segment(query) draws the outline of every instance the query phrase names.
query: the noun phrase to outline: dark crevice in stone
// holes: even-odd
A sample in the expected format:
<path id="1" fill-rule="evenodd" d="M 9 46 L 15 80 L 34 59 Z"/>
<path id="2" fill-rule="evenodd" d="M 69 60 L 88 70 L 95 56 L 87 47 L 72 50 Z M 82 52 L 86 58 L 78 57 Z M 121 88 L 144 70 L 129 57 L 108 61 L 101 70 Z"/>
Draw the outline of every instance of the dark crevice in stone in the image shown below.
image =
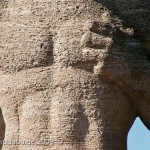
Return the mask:
<path id="1" fill-rule="evenodd" d="M 4 140 L 5 136 L 5 125 L 6 127 L 3 114 L 1 108 L 0 111 L 0 141 Z M 0 149 L 1 149 L 3 145 L 0 143 Z"/>

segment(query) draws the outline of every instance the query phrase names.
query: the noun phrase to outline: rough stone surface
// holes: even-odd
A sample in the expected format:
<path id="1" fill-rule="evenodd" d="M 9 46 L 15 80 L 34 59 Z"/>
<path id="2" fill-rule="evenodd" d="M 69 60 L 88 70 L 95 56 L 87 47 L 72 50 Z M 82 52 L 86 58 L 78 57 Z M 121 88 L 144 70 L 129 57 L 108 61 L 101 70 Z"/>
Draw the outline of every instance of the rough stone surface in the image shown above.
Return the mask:
<path id="1" fill-rule="evenodd" d="M 0 0 L 0 98 L 1 96 L 0 105 L 1 109 L 0 116 L 0 141 L 5 138 L 2 150 L 126 150 L 127 134 L 137 116 L 141 118 L 145 125 L 150 129 L 150 115 L 149 111 L 150 107 L 150 34 L 150 0 L 114 0 L 30 0 Z M 9 144 L 17 141 L 21 142 L 21 144 Z"/>

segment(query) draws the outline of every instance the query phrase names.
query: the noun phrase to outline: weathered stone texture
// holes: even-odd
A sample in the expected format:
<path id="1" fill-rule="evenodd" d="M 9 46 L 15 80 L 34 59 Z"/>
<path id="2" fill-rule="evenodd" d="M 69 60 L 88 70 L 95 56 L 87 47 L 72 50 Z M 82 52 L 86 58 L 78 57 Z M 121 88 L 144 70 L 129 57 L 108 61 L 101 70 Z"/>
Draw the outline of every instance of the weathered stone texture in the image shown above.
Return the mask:
<path id="1" fill-rule="evenodd" d="M 3 144 L 2 150 L 104 150 L 126 150 L 127 134 L 134 121 L 137 116 L 141 117 L 146 126 L 150 128 L 150 116 L 149 112 L 150 100 L 149 78 L 150 74 L 149 49 L 149 34 L 150 30 L 149 1 L 135 0 L 128 1 L 124 0 L 108 1 L 110 0 L 60 0 L 0 0 L 0 97 L 1 95 L 0 105 L 2 112 L 0 115 L 0 139 L 4 139 L 4 130 L 5 132 L 5 141 L 18 140 L 26 142 L 29 140 L 37 144 L 24 144 L 16 145 Z M 39 144 L 42 139 L 51 141 L 51 144 Z"/>

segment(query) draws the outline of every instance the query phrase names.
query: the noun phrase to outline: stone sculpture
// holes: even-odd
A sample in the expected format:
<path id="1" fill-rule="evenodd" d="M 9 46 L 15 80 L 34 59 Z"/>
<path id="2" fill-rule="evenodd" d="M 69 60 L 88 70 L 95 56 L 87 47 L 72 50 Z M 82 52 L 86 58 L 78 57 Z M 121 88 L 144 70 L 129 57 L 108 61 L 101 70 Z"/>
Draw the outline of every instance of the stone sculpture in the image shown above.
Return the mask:
<path id="1" fill-rule="evenodd" d="M 0 94 L 1 98 L 0 103 L 1 111 L 0 116 L 0 129 L 1 145 L 4 138 L 2 150 L 105 150 L 126 150 L 127 134 L 137 116 L 139 116 L 147 127 L 150 128 L 150 115 L 149 111 L 150 105 L 150 90 L 149 86 L 150 82 L 150 66 L 149 57 L 150 51 L 149 34 L 150 30 L 149 1 L 135 0 L 130 1 L 124 0 L 109 1 L 103 0 L 18 0 L 0 0 L 0 68 Z M 47 140 L 51 142 L 46 144 Z"/>

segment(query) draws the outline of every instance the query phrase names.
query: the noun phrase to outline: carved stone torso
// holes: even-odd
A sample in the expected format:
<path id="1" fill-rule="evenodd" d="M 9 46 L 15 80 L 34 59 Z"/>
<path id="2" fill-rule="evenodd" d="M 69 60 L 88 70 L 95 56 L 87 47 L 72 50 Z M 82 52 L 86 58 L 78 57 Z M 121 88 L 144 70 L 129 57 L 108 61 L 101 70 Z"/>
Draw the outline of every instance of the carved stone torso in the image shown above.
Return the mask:
<path id="1" fill-rule="evenodd" d="M 145 104 L 149 104 L 149 88 L 148 90 L 149 80 L 146 80 L 150 74 L 150 67 L 148 58 L 145 52 L 142 48 L 142 41 L 148 42 L 145 35 L 142 40 L 138 37 L 141 32 L 146 34 L 145 26 L 135 19 L 135 23 L 131 21 L 134 17 L 131 10 L 127 11 L 126 7 L 130 8 L 128 2 L 121 1 L 109 2 L 90 0 L 61 0 L 63 1 L 55 0 L 32 0 L 9 0 L 0 2 L 0 7 L 3 12 L 0 17 L 0 32 L 1 36 L 0 43 L 0 94 L 1 98 L 0 105 L 6 125 L 5 140 L 10 141 L 11 139 L 24 141 L 31 140 L 35 142 L 33 145 L 22 144 L 4 145 L 2 150 L 50 150 L 63 150 L 107 150 L 126 149 L 126 136 L 136 116 L 143 114 L 145 121 L 150 119 L 143 112 Z M 51 145 L 38 144 L 42 139 L 52 141 Z M 134 6 L 142 7 L 138 0 Z M 145 14 L 147 15 L 147 8 L 144 2 Z M 136 14 L 140 11 L 136 9 Z M 139 16 L 142 20 L 140 12 Z M 141 25 L 143 30 L 140 30 Z"/>

